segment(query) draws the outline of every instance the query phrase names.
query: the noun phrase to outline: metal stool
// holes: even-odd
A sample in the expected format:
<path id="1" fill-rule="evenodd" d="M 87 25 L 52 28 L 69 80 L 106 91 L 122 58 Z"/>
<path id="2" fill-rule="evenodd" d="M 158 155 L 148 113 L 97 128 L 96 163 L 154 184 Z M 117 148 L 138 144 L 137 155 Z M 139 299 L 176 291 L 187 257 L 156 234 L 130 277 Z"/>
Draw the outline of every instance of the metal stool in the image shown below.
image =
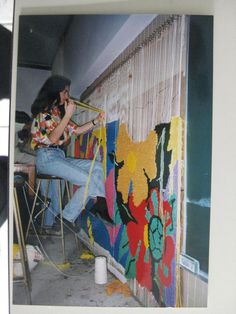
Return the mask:
<path id="1" fill-rule="evenodd" d="M 64 259 L 64 261 L 66 261 L 65 250 L 65 241 L 63 224 L 63 220 L 62 203 L 63 197 L 61 189 L 61 181 L 65 179 L 62 178 L 57 176 L 48 175 L 44 174 L 37 174 L 36 179 L 38 179 L 35 196 L 34 199 L 27 229 L 26 234 L 26 239 L 27 239 L 29 232 L 30 227 L 33 222 L 33 217 L 35 209 L 36 202 L 38 197 L 39 191 L 41 184 L 42 180 L 47 180 L 47 182 L 45 194 L 44 199 L 44 203 L 47 203 L 49 186 L 51 180 L 57 180 L 58 182 L 59 207 L 60 213 L 59 211 L 60 221 L 60 235 L 47 234 L 43 234 L 48 237 L 50 236 L 59 237 L 61 238 L 62 247 L 62 251 Z M 67 193 L 68 200 L 70 200 L 70 195 L 69 186 L 67 181 L 65 181 L 65 185 Z M 76 244 L 78 247 L 78 240 L 76 234 L 75 237 Z M 44 211 L 43 213 L 41 223 L 41 227 L 42 227 L 43 221 L 44 215 Z"/>
<path id="2" fill-rule="evenodd" d="M 13 263 L 18 263 L 20 262 L 22 266 L 23 277 L 18 277 L 13 280 L 16 282 L 24 282 L 26 290 L 28 304 L 32 304 L 31 299 L 31 288 L 32 290 L 31 278 L 28 261 L 28 258 L 25 244 L 22 226 L 18 199 L 17 192 L 17 188 L 21 188 L 24 189 L 25 187 L 25 179 L 22 177 L 18 177 L 18 178 L 14 180 L 14 198 L 13 209 L 14 219 L 19 248 L 20 255 L 20 259 L 15 259 L 14 258 Z"/>

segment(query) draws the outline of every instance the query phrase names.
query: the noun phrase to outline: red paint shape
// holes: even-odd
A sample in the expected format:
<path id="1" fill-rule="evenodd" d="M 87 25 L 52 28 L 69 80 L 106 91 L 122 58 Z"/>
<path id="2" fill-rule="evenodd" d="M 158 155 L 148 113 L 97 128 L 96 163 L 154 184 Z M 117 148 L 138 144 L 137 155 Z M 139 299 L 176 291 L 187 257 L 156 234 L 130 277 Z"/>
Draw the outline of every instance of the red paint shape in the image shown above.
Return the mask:
<path id="1" fill-rule="evenodd" d="M 131 193 L 129 199 L 129 208 L 131 213 L 138 223 L 137 224 L 133 222 L 132 221 L 127 224 L 127 235 L 129 240 L 130 252 L 132 256 L 135 256 L 138 244 L 141 239 L 142 247 L 143 245 L 144 227 L 147 223 L 146 216 L 145 218 L 146 210 L 146 201 L 142 201 L 140 205 L 137 208 L 134 204 L 133 199 L 133 193 Z"/>
<path id="2" fill-rule="evenodd" d="M 73 185 L 73 193 L 75 193 L 79 187 L 77 185 Z"/>
<path id="3" fill-rule="evenodd" d="M 74 146 L 74 156 L 75 158 L 79 158 L 80 156 L 80 151 L 79 140 L 76 140 Z"/>
<path id="4" fill-rule="evenodd" d="M 149 290 L 151 290 L 152 286 L 151 269 L 151 259 L 149 255 L 149 261 L 147 264 L 144 260 L 146 251 L 146 248 L 142 245 L 141 244 L 138 261 L 137 260 L 136 267 L 137 272 L 136 274 L 136 278 L 138 282 L 141 286 L 146 288 Z"/>
<path id="5" fill-rule="evenodd" d="M 172 217 L 171 212 L 172 214 L 172 208 L 169 203 L 168 201 L 164 201 L 163 206 L 164 210 L 165 222 L 165 227 L 167 227 L 172 224 Z"/>
<path id="6" fill-rule="evenodd" d="M 105 186 L 105 192 L 106 198 L 109 214 L 112 218 L 113 216 L 114 206 L 114 202 L 116 194 L 115 190 L 114 175 L 114 169 L 112 169 L 109 173 L 109 174 L 106 179 Z"/>
<path id="7" fill-rule="evenodd" d="M 92 160 L 94 156 L 93 151 L 94 153 L 94 146 L 92 145 L 93 146 L 88 146 L 86 157 L 87 159 L 91 159 Z"/>
<path id="8" fill-rule="evenodd" d="M 162 284 L 167 287 L 170 286 L 172 279 L 171 263 L 174 256 L 174 248 L 175 250 L 174 243 L 172 237 L 168 236 L 166 236 L 165 241 L 165 249 L 163 257 L 161 262 L 159 263 L 158 268 L 158 273 Z M 167 277 L 164 272 L 165 267 L 167 267 L 168 271 Z"/>

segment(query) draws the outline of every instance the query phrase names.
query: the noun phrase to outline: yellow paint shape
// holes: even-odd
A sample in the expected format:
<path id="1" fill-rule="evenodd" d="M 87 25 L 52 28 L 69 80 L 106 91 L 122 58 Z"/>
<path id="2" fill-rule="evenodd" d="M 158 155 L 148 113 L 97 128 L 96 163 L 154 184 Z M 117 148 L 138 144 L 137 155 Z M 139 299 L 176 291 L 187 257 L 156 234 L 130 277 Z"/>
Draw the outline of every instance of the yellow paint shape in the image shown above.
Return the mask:
<path id="1" fill-rule="evenodd" d="M 94 244 L 94 239 L 92 230 L 92 226 L 89 216 L 87 219 L 87 225 L 89 238 L 90 246 L 92 247 Z"/>
<path id="2" fill-rule="evenodd" d="M 144 199 L 146 199 L 148 195 L 147 179 L 144 173 L 144 168 L 150 180 L 151 179 L 155 178 L 157 172 L 156 167 L 155 158 L 156 154 L 157 136 L 155 131 L 151 131 L 148 137 L 145 141 L 134 143 L 130 138 L 127 132 L 125 123 L 119 126 L 119 133 L 117 139 L 117 147 L 116 156 L 118 162 L 124 161 L 124 165 L 119 171 L 118 181 L 117 188 L 122 194 L 124 202 L 127 202 L 130 182 L 132 182 L 134 194 L 134 203 L 137 207 Z"/>
<path id="3" fill-rule="evenodd" d="M 144 227 L 143 239 L 145 248 L 147 249 L 149 247 L 148 234 L 148 225 L 147 223 Z"/>
<path id="4" fill-rule="evenodd" d="M 93 136 L 91 138 L 89 143 L 88 144 L 90 148 L 93 145 L 94 141 L 94 137 L 96 137 L 100 142 L 100 147 L 102 147 L 103 153 L 103 165 L 104 177 L 106 173 L 106 158 L 107 154 L 106 137 L 106 128 L 104 127 L 102 127 L 93 131 Z M 88 149 L 87 150 L 88 152 Z"/>
<path id="5" fill-rule="evenodd" d="M 71 266 L 72 265 L 68 262 L 66 262 L 62 264 L 56 264 L 56 266 L 58 269 L 64 271 L 62 270 L 66 270 L 70 268 Z M 42 261 L 43 265 L 52 266 L 52 263 L 48 261 L 43 261 L 43 263 Z"/>
<path id="6" fill-rule="evenodd" d="M 180 157 L 179 155 L 179 151 L 180 143 L 182 139 L 182 121 L 180 117 L 173 117 L 171 120 L 170 133 L 170 137 L 168 145 L 168 151 L 172 150 L 172 154 L 171 167 L 173 167 L 176 162 Z"/>
<path id="7" fill-rule="evenodd" d="M 182 119 L 179 117 L 174 117 L 171 119 L 170 134 L 170 138 L 168 144 L 168 148 L 167 146 L 168 151 L 172 150 L 172 153 L 171 162 L 169 166 L 170 176 L 170 183 L 169 187 L 170 193 L 172 193 L 174 188 L 173 186 L 174 182 L 174 179 L 172 173 L 177 160 L 181 160 L 181 147 L 182 137 Z"/>
<path id="8" fill-rule="evenodd" d="M 90 252 L 89 251 L 85 251 L 81 254 L 80 259 L 90 260 L 88 259 L 94 259 L 94 255 Z"/>
<path id="9" fill-rule="evenodd" d="M 128 154 L 127 161 L 127 166 L 130 172 L 130 173 L 134 173 L 136 169 L 136 162 L 137 164 L 136 158 L 133 152 L 131 152 Z"/>
<path id="10" fill-rule="evenodd" d="M 94 138 L 100 142 L 100 147 L 102 147 L 103 153 L 103 167 L 104 177 L 106 173 L 106 157 L 107 153 L 106 140 L 106 129 L 105 127 L 101 127 L 101 128 L 94 130 L 92 136 L 89 138 L 87 138 L 86 149 L 86 151 L 84 152 L 80 151 L 80 153 L 79 157 L 82 158 L 89 158 L 89 156 L 90 148 L 93 146 L 94 142 Z M 84 136 L 88 136 L 84 134 L 81 134 L 79 137 L 79 146 L 81 147 L 84 141 Z"/>
<path id="11" fill-rule="evenodd" d="M 56 266 L 61 270 L 66 270 L 70 268 L 71 266 L 71 265 L 68 261 L 67 263 L 59 264 Z"/>

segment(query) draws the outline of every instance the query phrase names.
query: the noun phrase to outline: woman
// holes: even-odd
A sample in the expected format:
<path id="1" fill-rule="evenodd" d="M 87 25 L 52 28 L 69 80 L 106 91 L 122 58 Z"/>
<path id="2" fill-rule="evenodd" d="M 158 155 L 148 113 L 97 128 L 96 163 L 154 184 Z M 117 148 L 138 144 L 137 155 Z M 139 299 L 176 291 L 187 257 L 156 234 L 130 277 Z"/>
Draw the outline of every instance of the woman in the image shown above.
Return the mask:
<path id="1" fill-rule="evenodd" d="M 87 132 L 92 129 L 104 119 L 104 113 L 100 113 L 96 118 L 80 126 L 77 125 L 70 120 L 75 110 L 76 106 L 72 100 L 70 100 L 69 95 L 70 80 L 62 76 L 52 76 L 45 82 L 33 104 L 31 110 L 34 118 L 31 131 L 32 135 L 32 146 L 36 151 L 36 168 L 39 173 L 58 176 L 74 184 L 80 186 L 71 199 L 64 208 L 63 212 L 63 216 L 66 221 L 75 225 L 76 220 L 83 209 L 84 195 L 92 160 L 75 159 L 66 157 L 63 148 L 70 139 L 73 134 L 78 135 Z M 103 170 L 101 164 L 96 161 L 93 168 L 92 174 L 89 180 L 87 201 L 92 198 L 100 203 L 104 204 L 104 197 L 105 195 Z M 112 221 L 106 212 L 102 217 L 112 223 Z"/>

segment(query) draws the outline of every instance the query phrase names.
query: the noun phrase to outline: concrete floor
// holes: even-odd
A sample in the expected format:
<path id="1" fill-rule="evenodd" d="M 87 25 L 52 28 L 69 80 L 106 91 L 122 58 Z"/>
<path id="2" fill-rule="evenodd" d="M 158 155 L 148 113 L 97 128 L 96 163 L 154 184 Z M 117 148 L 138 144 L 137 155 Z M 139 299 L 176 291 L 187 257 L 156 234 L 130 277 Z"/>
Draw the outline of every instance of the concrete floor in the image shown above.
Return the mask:
<path id="1" fill-rule="evenodd" d="M 109 271 L 108 274 L 108 282 L 104 285 L 99 285 L 94 282 L 94 269 L 95 259 L 81 259 L 80 255 L 88 249 L 79 241 L 79 246 L 77 248 L 73 233 L 67 233 L 65 241 L 66 245 L 66 255 L 71 266 L 61 273 L 50 264 L 47 258 L 43 261 L 39 262 L 37 266 L 31 271 L 32 289 L 31 296 L 33 305 L 75 306 L 104 307 L 141 307 L 140 303 L 133 297 L 126 297 L 120 293 L 114 293 L 110 296 L 107 295 L 105 287 L 116 279 Z M 61 265 L 63 261 L 61 246 L 61 240 L 54 237 L 48 237 L 44 239 L 41 238 L 45 250 L 56 265 Z M 13 288 L 13 304 L 26 304 L 26 295 L 23 283 L 14 283 Z M 34 244 L 40 247 L 36 238 L 32 236 L 29 240 L 30 244 Z"/>

